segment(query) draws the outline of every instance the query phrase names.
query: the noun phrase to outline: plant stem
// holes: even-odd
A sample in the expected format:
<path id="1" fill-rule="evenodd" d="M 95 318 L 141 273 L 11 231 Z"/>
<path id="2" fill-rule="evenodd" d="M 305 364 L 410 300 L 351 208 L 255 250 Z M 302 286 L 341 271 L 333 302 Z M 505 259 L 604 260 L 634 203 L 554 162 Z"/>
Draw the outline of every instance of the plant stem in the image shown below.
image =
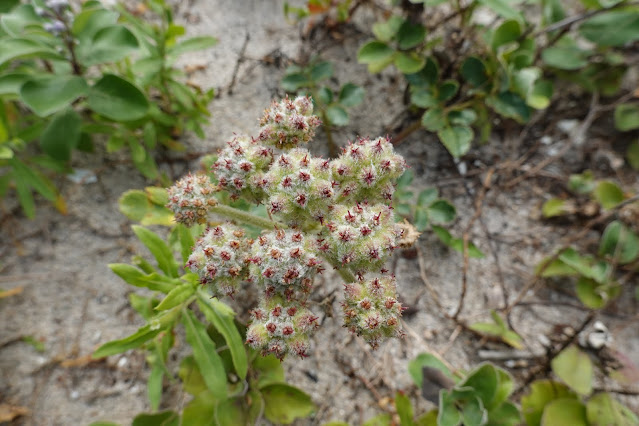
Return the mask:
<path id="1" fill-rule="evenodd" d="M 210 212 L 247 224 L 269 229 L 284 229 L 288 227 L 285 224 L 257 216 L 248 212 L 224 205 L 217 205 L 210 208 Z"/>
<path id="2" fill-rule="evenodd" d="M 321 109 L 322 123 L 326 136 L 329 153 L 329 157 L 336 158 L 339 154 L 339 150 L 332 137 L 332 133 L 330 127 L 330 121 L 324 109 Z"/>
<path id="3" fill-rule="evenodd" d="M 422 127 L 421 120 L 417 120 L 409 126 L 403 129 L 398 135 L 391 139 L 391 143 L 395 146 L 399 145 L 401 142 L 411 134 L 418 130 Z"/>
<path id="4" fill-rule="evenodd" d="M 337 268 L 337 271 L 342 278 L 346 283 L 351 283 L 356 281 L 356 279 L 354 275 L 348 270 L 343 268 Z"/>

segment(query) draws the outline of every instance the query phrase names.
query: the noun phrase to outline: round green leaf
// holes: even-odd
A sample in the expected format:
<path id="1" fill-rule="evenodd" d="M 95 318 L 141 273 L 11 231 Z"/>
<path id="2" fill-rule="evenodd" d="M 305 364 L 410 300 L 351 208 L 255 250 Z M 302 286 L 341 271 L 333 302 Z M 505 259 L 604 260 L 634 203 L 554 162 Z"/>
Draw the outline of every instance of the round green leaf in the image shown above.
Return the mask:
<path id="1" fill-rule="evenodd" d="M 596 201 L 599 202 L 604 209 L 610 209 L 614 207 L 620 203 L 624 200 L 624 196 L 623 192 L 619 186 L 612 182 L 608 181 L 601 181 L 593 191 L 593 196 Z"/>
<path id="2" fill-rule="evenodd" d="M 78 98 L 86 94 L 87 90 L 87 86 L 86 82 L 82 77 L 76 76 L 63 76 L 55 75 L 47 78 L 28 81 L 21 86 L 20 93 L 23 102 L 39 116 L 44 117 L 61 110 L 69 105 Z"/>
<path id="3" fill-rule="evenodd" d="M 459 83 L 454 80 L 447 80 L 442 83 L 438 88 L 438 101 L 445 102 L 449 100 L 454 97 L 457 92 L 459 88 Z"/>
<path id="4" fill-rule="evenodd" d="M 274 423 L 290 424 L 297 418 L 306 417 L 315 410 L 315 406 L 309 395 L 297 388 L 286 384 L 272 384 L 261 389 L 265 404 L 264 414 L 267 419 Z"/>
<path id="5" fill-rule="evenodd" d="M 474 86 L 477 87 L 484 85 L 488 80 L 486 67 L 481 59 L 471 56 L 466 59 L 462 64 L 460 71 L 461 76 L 469 83 Z"/>
<path id="6" fill-rule="evenodd" d="M 586 408 L 580 401 L 573 399 L 557 399 L 546 406 L 541 419 L 541 425 L 548 426 L 562 425 L 579 426 L 587 426 L 588 424 L 586 418 Z"/>
<path id="7" fill-rule="evenodd" d="M 71 108 L 52 119 L 43 132 L 40 138 L 40 146 L 45 153 L 56 160 L 65 162 L 70 160 L 72 151 L 77 145 L 80 139 L 82 120 L 80 116 Z"/>
<path id="8" fill-rule="evenodd" d="M 551 361 L 551 366 L 554 373 L 560 378 L 572 389 L 582 395 L 586 395 L 590 394 L 592 390 L 593 370 L 593 366 L 589 356 L 574 345 L 570 345 Z M 573 423 L 565 423 L 568 424 L 575 424 Z"/>
<path id="9" fill-rule="evenodd" d="M 631 167 L 635 170 L 639 170 L 639 141 L 633 141 L 628 147 L 626 153 L 626 158 Z"/>
<path id="10" fill-rule="evenodd" d="M 493 34 L 491 45 L 492 49 L 496 51 L 499 47 L 508 43 L 516 41 L 520 37 L 521 33 L 521 26 L 518 21 L 514 20 L 507 20 L 498 27 Z"/>
<path id="11" fill-rule="evenodd" d="M 540 79 L 535 82 L 531 91 L 529 91 L 526 101 L 528 105 L 536 109 L 544 109 L 548 107 L 550 103 L 554 88 L 552 82 L 548 80 Z"/>
<path id="12" fill-rule="evenodd" d="M 165 411 L 163 412 L 149 414 L 145 413 L 137 415 L 132 422 L 132 426 L 179 426 L 180 422 L 180 415 L 172 411 Z"/>
<path id="13" fill-rule="evenodd" d="M 589 399 L 586 405 L 586 414 L 589 425 L 635 425 L 639 424 L 639 418 L 629 409 L 615 400 L 609 393 L 598 393 Z"/>
<path id="14" fill-rule="evenodd" d="M 119 61 L 129 55 L 138 48 L 138 41 L 131 31 L 125 27 L 120 25 L 116 25 L 103 28 L 96 33 L 87 47 L 83 50 L 84 54 L 80 61 L 87 66 Z"/>
<path id="15" fill-rule="evenodd" d="M 577 399 L 577 395 L 566 386 L 561 383 L 548 380 L 539 380 L 532 383 L 530 387 L 530 392 L 521 398 L 522 413 L 528 425 L 539 425 L 546 405 L 555 400 L 568 398 L 573 399 Z"/>
<path id="16" fill-rule="evenodd" d="M 414 53 L 399 52 L 396 56 L 394 60 L 395 65 L 399 71 L 405 74 L 410 74 L 415 73 L 423 68 L 425 64 L 425 60 L 421 57 Z"/>
<path id="17" fill-rule="evenodd" d="M 377 41 L 372 41 L 362 46 L 358 52 L 357 57 L 359 62 L 367 64 L 385 61 L 392 57 L 395 51 L 385 43 Z"/>
<path id="18" fill-rule="evenodd" d="M 362 103 L 364 99 L 365 93 L 364 89 L 352 83 L 348 83 L 341 87 L 338 100 L 341 105 L 347 107 L 353 107 L 358 105 Z"/>
<path id="19" fill-rule="evenodd" d="M 334 105 L 327 108 L 326 113 L 329 120 L 331 124 L 338 126 L 343 126 L 348 124 L 349 120 L 348 113 L 340 106 Z"/>
<path id="20" fill-rule="evenodd" d="M 512 118 L 520 122 L 525 122 L 530 119 L 531 111 L 522 97 L 517 94 L 507 91 L 509 92 L 502 92 L 497 95 L 486 98 L 486 104 L 493 108 L 498 113 L 506 117 Z"/>
<path id="21" fill-rule="evenodd" d="M 387 21 L 375 23 L 372 28 L 372 30 L 375 35 L 380 41 L 389 42 L 397 33 L 399 29 L 402 25 L 404 21 L 402 17 L 398 16 L 391 16 Z"/>
<path id="22" fill-rule="evenodd" d="M 456 211 L 455 207 L 446 200 L 440 199 L 431 204 L 428 209 L 429 214 L 431 221 L 440 224 L 449 222 L 455 219 Z"/>
<path id="23" fill-rule="evenodd" d="M 97 113 L 116 121 L 131 121 L 143 118 L 147 113 L 149 108 L 149 104 L 144 94 L 135 86 L 129 82 L 115 75 L 106 74 L 92 87 L 90 88 L 87 100 L 90 108 Z"/>
<path id="24" fill-rule="evenodd" d="M 310 76 L 312 81 L 317 82 L 332 77 L 333 73 L 333 66 L 331 62 L 326 61 L 322 61 L 314 65 L 310 70 Z"/>
<path id="25" fill-rule="evenodd" d="M 409 49 L 419 45 L 424 41 L 426 34 L 426 30 L 423 26 L 419 24 L 415 24 L 408 21 L 404 21 L 400 27 L 396 35 L 396 40 L 397 38 L 399 48 L 403 50 Z"/>
<path id="26" fill-rule="evenodd" d="M 438 131 L 445 127 L 446 121 L 442 107 L 434 107 L 429 109 L 423 114 L 421 122 L 426 129 L 430 131 Z"/>
<path id="27" fill-rule="evenodd" d="M 600 242 L 599 253 L 600 256 L 607 255 L 616 258 L 618 263 L 622 264 L 626 264 L 635 260 L 639 254 L 639 239 L 636 234 L 622 223 L 616 220 L 607 225 Z"/>
<path id="28" fill-rule="evenodd" d="M 623 131 L 628 131 L 633 130 L 639 128 L 639 104 L 635 103 L 625 103 L 617 106 L 614 113 L 615 126 L 618 130 Z"/>
<path id="29" fill-rule="evenodd" d="M 586 277 L 580 277 L 576 285 L 576 293 L 580 301 L 586 306 L 592 309 L 598 309 L 602 308 L 613 298 L 619 293 L 619 286 L 601 284 L 594 280 Z"/>
<path id="30" fill-rule="evenodd" d="M 474 136 L 473 130 L 467 126 L 456 125 L 443 128 L 443 129 L 437 132 L 439 138 L 450 153 L 452 155 L 456 158 L 466 154 L 470 148 L 470 144 Z"/>

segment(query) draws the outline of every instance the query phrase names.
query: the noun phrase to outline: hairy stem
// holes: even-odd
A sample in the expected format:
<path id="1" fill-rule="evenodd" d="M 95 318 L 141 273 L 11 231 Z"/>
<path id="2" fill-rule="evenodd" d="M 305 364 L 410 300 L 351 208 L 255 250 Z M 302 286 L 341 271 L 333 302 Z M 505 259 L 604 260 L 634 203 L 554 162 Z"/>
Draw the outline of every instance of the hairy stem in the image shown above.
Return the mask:
<path id="1" fill-rule="evenodd" d="M 288 227 L 285 224 L 257 216 L 248 212 L 224 205 L 217 205 L 210 208 L 210 212 L 220 215 L 233 220 L 236 220 L 243 223 L 256 226 L 267 229 L 284 229 Z"/>

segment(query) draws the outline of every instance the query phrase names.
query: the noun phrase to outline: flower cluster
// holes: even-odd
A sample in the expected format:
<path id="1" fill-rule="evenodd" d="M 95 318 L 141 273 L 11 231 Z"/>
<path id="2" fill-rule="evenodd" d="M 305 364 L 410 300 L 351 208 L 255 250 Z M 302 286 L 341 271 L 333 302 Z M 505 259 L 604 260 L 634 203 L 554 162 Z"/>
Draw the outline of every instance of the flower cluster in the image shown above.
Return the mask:
<path id="1" fill-rule="evenodd" d="M 220 152 L 217 161 L 212 165 L 218 180 L 219 186 L 229 192 L 233 198 L 245 197 L 253 201 L 260 202 L 265 197 L 264 188 L 266 184 L 264 174 L 270 165 L 273 159 L 272 151 L 248 136 L 237 136 L 227 143 L 227 147 Z"/>
<path id="2" fill-rule="evenodd" d="M 272 214 L 277 214 L 294 226 L 300 226 L 310 220 L 322 222 L 332 204 L 333 193 L 332 177 L 329 161 L 319 158 L 314 158 L 307 150 L 298 148 L 281 155 L 276 159 L 266 176 L 268 185 L 266 190 L 269 196 L 267 207 Z"/>
<path id="3" fill-rule="evenodd" d="M 399 155 L 394 153 L 393 147 L 387 138 L 381 137 L 373 140 L 362 138 L 344 148 L 342 155 L 331 163 L 335 179 L 339 186 L 339 191 L 337 195 L 337 201 L 341 203 L 354 202 L 367 202 L 372 204 L 380 202 L 389 203 L 392 199 L 394 188 L 393 182 L 401 176 L 406 168 L 405 160 Z"/>
<path id="4" fill-rule="evenodd" d="M 208 229 L 198 240 L 185 266 L 198 275 L 202 284 L 213 284 L 214 292 L 229 296 L 233 296 L 242 281 L 246 279 L 246 257 L 251 240 L 246 239 L 244 230 L 229 223 Z"/>
<path id="5" fill-rule="evenodd" d="M 292 101 L 287 97 L 280 102 L 273 102 L 271 106 L 265 110 L 264 114 L 260 121 L 260 129 L 259 139 L 262 143 L 274 146 L 281 149 L 289 149 L 297 146 L 301 143 L 308 143 L 313 137 L 316 129 L 321 123 L 317 116 L 312 115 L 313 109 L 313 105 L 310 97 L 298 97 Z"/>
<path id="6" fill-rule="evenodd" d="M 167 206 L 174 214 L 176 222 L 189 226 L 197 223 L 201 224 L 206 222 L 209 209 L 217 204 L 217 200 L 212 196 L 217 188 L 213 185 L 207 176 L 200 174 L 193 175 L 189 174 L 168 189 L 169 201 Z"/>
<path id="7" fill-rule="evenodd" d="M 247 331 L 247 345 L 282 358 L 288 353 L 306 357 L 310 350 L 310 337 L 318 326 L 318 317 L 310 311 L 307 300 L 312 290 L 314 277 L 322 271 L 322 262 L 326 261 L 345 277 L 344 325 L 376 348 L 384 338 L 401 336 L 400 323 L 402 308 L 397 298 L 395 278 L 378 274 L 403 236 L 404 229 L 395 223 L 391 206 L 395 180 L 405 171 L 406 164 L 387 138 L 359 139 L 346 147 L 338 158 L 329 161 L 315 156 L 298 144 L 310 141 L 320 120 L 312 114 L 312 101 L 305 96 L 273 103 L 261 120 L 261 130 L 258 137 L 239 136 L 228 142 L 213 166 L 220 188 L 228 191 L 234 199 L 239 198 L 265 206 L 274 227 L 253 240 L 245 238 L 243 231 L 231 224 L 209 228 L 196 245 L 186 266 L 198 274 L 203 284 L 211 284 L 217 294 L 234 295 L 243 280 L 256 285 L 262 293 L 258 307 L 252 311 L 252 321 Z M 214 188 L 207 178 L 189 175 L 171 188 L 169 206 L 176 213 L 176 220 L 187 225 L 203 223 L 215 202 L 213 196 Z M 244 212 L 237 212 L 235 219 L 253 224 Z M 215 211 L 221 214 L 228 208 L 217 207 Z M 272 147 L 283 150 L 274 156 Z M 373 271 L 376 277 L 366 278 Z"/>
<path id="8" fill-rule="evenodd" d="M 332 220 L 326 224 L 326 228 L 318 242 L 318 247 L 333 264 L 348 268 L 360 275 L 367 270 L 380 269 L 398 243 L 403 231 L 394 221 L 391 207 L 383 204 L 378 204 L 371 206 L 367 204 L 357 204 L 353 206 L 337 205 L 333 210 L 331 216 Z"/>
<path id="9" fill-rule="evenodd" d="M 374 349 L 383 338 L 398 337 L 403 335 L 400 329 L 400 317 L 403 309 L 397 298 L 395 277 L 383 276 L 347 284 L 344 289 L 345 299 L 343 304 L 344 318 L 344 326 L 356 334 L 364 338 Z"/>

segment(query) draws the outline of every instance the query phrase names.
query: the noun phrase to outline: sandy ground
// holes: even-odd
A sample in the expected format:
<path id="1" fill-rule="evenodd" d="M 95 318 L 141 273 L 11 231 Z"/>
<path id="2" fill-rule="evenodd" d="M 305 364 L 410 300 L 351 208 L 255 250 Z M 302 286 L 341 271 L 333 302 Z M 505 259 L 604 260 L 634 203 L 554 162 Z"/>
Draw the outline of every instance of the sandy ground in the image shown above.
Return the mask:
<path id="1" fill-rule="evenodd" d="M 22 287 L 23 293 L 0 302 L 0 401 L 28 408 L 29 413 L 15 423 L 30 425 L 85 425 L 100 419 L 126 424 L 138 413 L 148 409 L 145 384 L 148 373 L 142 354 L 130 352 L 95 363 L 63 363 L 88 356 L 100 344 L 133 333 L 142 323 L 126 301 L 131 288 L 111 273 L 106 264 L 129 261 L 133 254 L 144 252 L 130 230 L 131 223 L 118 211 L 117 199 L 124 191 L 149 185 L 130 165 L 95 155 L 76 158 L 75 166 L 94 171 L 98 182 L 78 185 L 62 178 L 59 183 L 70 210 L 65 217 L 41 201 L 34 222 L 17 215 L 4 221 L 0 235 L 0 286 L 4 289 Z M 365 105 L 352 110 L 351 125 L 335 132 L 335 139 L 342 144 L 358 135 L 374 136 L 392 133 L 405 124 L 402 81 L 390 71 L 373 77 L 354 60 L 358 45 L 371 37 L 366 32 L 373 20 L 371 12 L 361 11 L 357 22 L 341 29 L 337 41 L 325 31 L 307 32 L 308 27 L 285 22 L 280 1 L 193 0 L 179 3 L 176 19 L 186 23 L 189 35 L 211 34 L 219 39 L 219 44 L 208 52 L 184 58 L 184 63 L 206 67 L 192 78 L 198 85 L 217 88 L 218 97 L 211 103 L 212 118 L 205 141 L 189 140 L 192 151 L 203 152 L 219 147 L 235 133 L 257 134 L 258 118 L 272 99 L 284 95 L 279 83 L 288 62 L 316 52 L 335 63 L 336 77 L 332 84 L 353 81 L 367 89 Z M 488 347 L 506 350 L 506 346 L 483 342 L 444 318 L 420 273 L 420 263 L 444 310 L 454 313 L 462 285 L 463 257 L 443 247 L 430 232 L 420 238 L 417 252 L 398 252 L 392 264 L 406 311 L 407 338 L 385 344 L 374 352 L 341 328 L 339 298 L 332 302 L 335 318 L 322 313 L 322 326 L 310 359 L 286 359 L 287 379 L 308 392 L 319 407 L 314 417 L 299 424 L 316 424 L 339 419 L 356 424 L 382 411 L 383 401 L 397 390 L 410 392 L 422 412 L 431 407 L 418 397 L 407 372 L 407 362 L 423 351 L 436 351 L 455 367 L 466 368 L 480 361 L 477 350 Z M 501 161 L 517 158 L 543 134 L 550 135 L 552 143 L 539 149 L 520 170 L 529 170 L 542 158 L 558 152 L 570 140 L 552 125 L 544 131 L 534 128 L 523 141 L 506 127 L 489 146 L 473 150 L 464 166 L 485 172 L 462 175 L 436 139 L 424 132 L 417 132 L 396 147 L 416 173 L 415 190 L 434 185 L 456 205 L 460 217 L 451 230 L 459 237 L 472 219 L 469 236 L 486 254 L 485 258 L 468 262 L 466 303 L 460 317 L 469 322 L 489 319 L 489 310 L 503 306 L 504 297 L 511 302 L 531 279 L 535 265 L 576 228 L 537 220 L 540 203 L 557 189 L 556 179 L 532 178 L 506 191 L 504 185 L 513 175 L 497 173 L 483 199 L 481 214 L 473 221 L 476 200 L 488 167 Z M 526 293 L 525 303 L 513 309 L 513 324 L 533 350 L 539 350 L 538 335 L 552 335 L 554 324 L 578 325 L 586 315 L 573 298 L 545 287 Z M 616 346 L 626 354 L 639 354 L 639 332 L 624 319 L 638 307 L 627 298 L 599 316 L 613 332 Z M 166 388 L 163 408 L 180 408 L 188 398 L 174 386 Z M 161 168 L 175 178 L 197 167 L 197 161 L 165 163 Z M 328 271 L 314 300 L 321 301 L 340 285 L 338 278 Z M 566 175 L 576 167 L 560 159 L 547 170 L 558 176 Z M 21 339 L 27 335 L 43 343 L 45 350 L 40 353 Z M 311 148 L 318 155 L 326 152 L 321 132 Z M 636 192 L 639 186 L 635 175 L 626 176 L 624 184 Z M 7 199 L 4 210 L 11 213 L 16 200 Z M 604 167 L 597 159 L 584 166 Z"/>

